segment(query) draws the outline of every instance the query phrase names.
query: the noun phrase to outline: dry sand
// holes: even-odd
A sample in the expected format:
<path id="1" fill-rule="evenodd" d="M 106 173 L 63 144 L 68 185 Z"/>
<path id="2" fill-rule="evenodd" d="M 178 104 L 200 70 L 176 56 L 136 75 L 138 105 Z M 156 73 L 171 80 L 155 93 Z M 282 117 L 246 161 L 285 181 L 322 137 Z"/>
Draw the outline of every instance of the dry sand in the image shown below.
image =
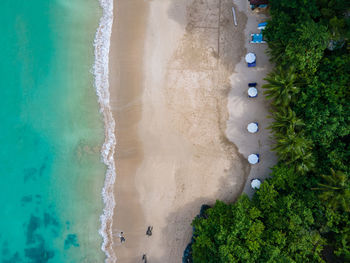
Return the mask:
<path id="1" fill-rule="evenodd" d="M 247 137 L 233 138 L 252 116 L 243 117 L 243 107 L 246 99 L 242 92 L 242 102 L 238 98 L 238 93 L 232 92 L 230 78 L 236 68 L 236 74 L 242 70 L 238 65 L 246 51 L 244 30 L 247 22 L 246 10 L 236 8 L 238 27 L 233 26 L 232 0 L 115 0 L 115 18 L 112 35 L 110 67 L 111 95 L 111 105 L 116 123 L 116 136 L 117 140 L 116 157 L 117 177 L 115 190 L 117 203 L 114 216 L 113 231 L 116 236 L 114 242 L 119 263 L 141 262 L 142 255 L 147 254 L 148 263 L 170 263 L 181 262 L 182 253 L 191 237 L 191 222 L 203 203 L 212 205 L 218 199 L 233 202 L 242 191 L 250 171 L 245 155 L 248 151 L 244 141 Z M 125 232 L 126 243 L 120 244 L 117 235 L 121 231 Z M 146 230 L 149 225 L 153 226 L 153 236 L 145 237 Z M 239 149 L 226 138 L 226 131 L 232 141 L 244 150 Z M 234 130 L 236 120 L 240 128 Z M 236 82 L 231 79 L 234 85 L 242 85 Z M 236 103 L 228 109 L 226 105 Z"/>

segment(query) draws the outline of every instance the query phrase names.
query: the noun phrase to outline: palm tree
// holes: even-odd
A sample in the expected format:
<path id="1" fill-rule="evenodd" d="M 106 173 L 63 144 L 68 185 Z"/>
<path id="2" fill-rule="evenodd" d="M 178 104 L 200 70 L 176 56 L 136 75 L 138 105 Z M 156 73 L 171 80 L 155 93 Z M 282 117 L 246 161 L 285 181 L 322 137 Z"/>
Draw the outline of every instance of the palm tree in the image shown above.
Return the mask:
<path id="1" fill-rule="evenodd" d="M 315 160 L 311 151 L 309 151 L 295 162 L 294 166 L 296 171 L 302 174 L 305 174 L 310 171 L 315 167 Z"/>
<path id="2" fill-rule="evenodd" d="M 285 132 L 281 132 L 275 133 L 276 140 L 276 144 L 273 150 L 276 151 L 279 156 L 280 160 L 284 160 L 287 165 L 293 165 L 298 172 L 302 173 L 306 173 L 314 167 L 314 163 L 311 148 L 311 142 L 305 138 L 301 132 L 297 133 L 293 128 L 289 127 Z"/>
<path id="3" fill-rule="evenodd" d="M 282 108 L 278 111 L 273 112 L 271 117 L 275 120 L 274 121 L 268 128 L 272 130 L 273 132 L 278 133 L 284 133 L 289 129 L 296 130 L 294 131 L 299 131 L 301 127 L 305 125 L 303 121 L 297 117 L 294 111 L 289 107 L 287 108 Z"/>
<path id="4" fill-rule="evenodd" d="M 265 79 L 268 83 L 262 86 L 262 87 L 267 90 L 263 93 L 267 95 L 266 97 L 273 100 L 272 105 L 278 107 L 287 107 L 292 100 L 294 95 L 299 91 L 299 88 L 296 86 L 297 76 L 293 68 L 289 68 L 288 70 L 284 70 L 280 65 L 271 73 Z"/>
<path id="5" fill-rule="evenodd" d="M 297 133 L 292 129 L 288 129 L 285 134 L 276 134 L 276 146 L 272 149 L 274 150 L 279 154 L 280 158 L 288 163 L 291 163 L 295 161 L 300 158 L 306 151 L 304 150 L 308 149 L 308 142 L 304 137 Z"/>
<path id="6" fill-rule="evenodd" d="M 325 182 L 326 183 L 319 183 L 317 188 L 312 188 L 312 190 L 318 190 L 323 192 L 318 196 L 322 201 L 326 202 L 328 206 L 334 209 L 342 209 L 346 212 L 350 212 L 350 185 L 349 180 L 347 174 L 340 171 L 335 171 L 331 168 L 331 175 L 321 175 Z"/>
<path id="7" fill-rule="evenodd" d="M 284 61 L 283 57 L 285 54 L 286 45 L 284 44 L 280 41 L 268 41 L 268 46 L 267 53 L 269 56 L 271 61 L 277 63 L 281 61 Z"/>

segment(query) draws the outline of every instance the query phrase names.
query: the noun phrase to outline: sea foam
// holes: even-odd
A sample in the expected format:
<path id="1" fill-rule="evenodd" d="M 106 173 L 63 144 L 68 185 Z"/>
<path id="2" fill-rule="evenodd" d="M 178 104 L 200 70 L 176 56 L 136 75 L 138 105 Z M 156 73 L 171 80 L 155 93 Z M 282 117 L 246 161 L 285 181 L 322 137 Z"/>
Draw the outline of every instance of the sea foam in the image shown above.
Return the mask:
<path id="1" fill-rule="evenodd" d="M 110 108 L 109 77 L 109 53 L 113 19 L 113 0 L 99 0 L 101 6 L 103 11 L 95 37 L 94 44 L 94 48 L 95 62 L 93 67 L 93 71 L 95 82 L 95 86 L 101 113 L 103 115 L 105 127 L 105 140 L 101 152 L 103 161 L 107 166 L 107 170 L 103 189 L 102 193 L 104 204 L 103 214 L 100 216 L 101 226 L 99 232 L 103 238 L 102 249 L 106 255 L 105 263 L 117 262 L 116 256 L 113 250 L 113 235 L 112 231 L 113 217 L 113 213 L 115 205 L 114 192 L 114 185 L 116 177 L 114 155 L 116 140 L 114 132 L 115 130 L 115 122 Z"/>

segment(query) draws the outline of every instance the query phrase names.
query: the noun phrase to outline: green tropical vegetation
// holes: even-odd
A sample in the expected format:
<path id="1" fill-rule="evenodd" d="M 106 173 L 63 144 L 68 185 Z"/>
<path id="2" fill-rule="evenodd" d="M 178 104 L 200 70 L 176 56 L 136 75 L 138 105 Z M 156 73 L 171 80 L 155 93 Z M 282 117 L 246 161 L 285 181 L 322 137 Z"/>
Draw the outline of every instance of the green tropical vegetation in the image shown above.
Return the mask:
<path id="1" fill-rule="evenodd" d="M 323 192 L 319 196 L 321 200 L 325 202 L 331 209 L 332 207 L 336 209 L 340 208 L 346 212 L 350 212 L 350 195 L 349 180 L 348 176 L 344 173 L 340 171 L 335 171 L 331 168 L 331 175 L 321 175 L 324 180 L 324 183 L 319 183 L 317 187 L 312 190 L 319 190 Z"/>
<path id="2" fill-rule="evenodd" d="M 259 262 L 350 262 L 350 130 L 350 46 L 349 42 L 350 30 L 350 2 L 341 0 L 270 0 L 270 19 L 263 35 L 268 41 L 268 53 L 276 69 L 266 77 L 267 84 L 263 86 L 267 98 L 271 101 L 271 116 L 274 120 L 269 129 L 276 142 L 273 148 L 278 157 L 278 163 L 273 167 L 269 179 L 265 180 L 251 199 L 243 194 L 234 204 L 226 204 L 220 201 L 205 212 L 207 216 L 195 218 L 193 222 L 194 232 L 194 241 L 192 245 L 192 255 L 194 263 Z"/>

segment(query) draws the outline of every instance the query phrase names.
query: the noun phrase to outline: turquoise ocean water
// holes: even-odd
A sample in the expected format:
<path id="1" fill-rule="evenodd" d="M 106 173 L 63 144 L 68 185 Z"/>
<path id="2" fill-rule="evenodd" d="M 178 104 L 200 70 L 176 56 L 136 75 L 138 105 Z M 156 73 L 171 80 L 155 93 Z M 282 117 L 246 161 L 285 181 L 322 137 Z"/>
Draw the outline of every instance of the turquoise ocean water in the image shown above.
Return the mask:
<path id="1" fill-rule="evenodd" d="M 100 249 L 102 240 L 98 232 L 100 225 L 99 218 L 103 208 L 101 193 L 106 167 L 100 162 L 100 150 L 104 137 L 103 126 L 93 85 L 93 77 L 90 72 L 94 62 L 93 51 L 93 40 L 101 13 L 97 0 L 0 0 L 0 31 L 1 35 L 0 54 L 0 177 L 0 262 L 61 262 L 103 262 L 104 254 Z"/>

